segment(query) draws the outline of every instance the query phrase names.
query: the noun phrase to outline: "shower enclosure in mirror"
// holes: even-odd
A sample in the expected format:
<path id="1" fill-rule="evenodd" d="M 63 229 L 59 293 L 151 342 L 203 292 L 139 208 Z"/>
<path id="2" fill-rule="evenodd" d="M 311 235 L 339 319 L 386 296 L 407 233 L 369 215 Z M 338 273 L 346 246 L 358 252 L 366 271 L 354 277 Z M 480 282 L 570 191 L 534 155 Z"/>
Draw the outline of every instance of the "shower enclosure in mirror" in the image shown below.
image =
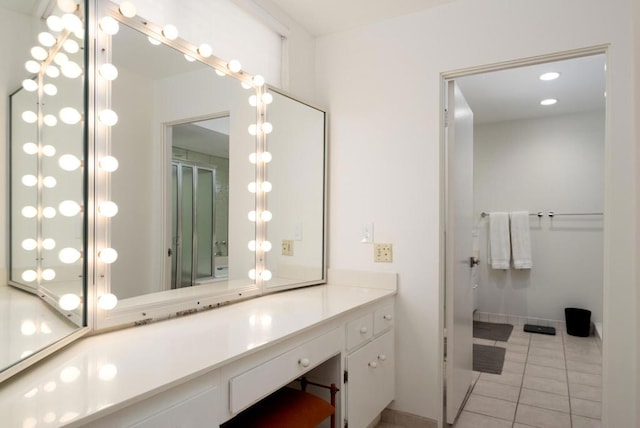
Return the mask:
<path id="1" fill-rule="evenodd" d="M 87 200 L 85 185 L 86 171 L 82 166 L 86 147 L 85 134 L 85 51 L 84 6 L 75 4 L 69 9 L 49 8 L 42 22 L 35 23 L 31 49 L 25 49 L 23 86 L 10 96 L 9 139 L 10 179 L 9 236 L 9 287 L 0 286 L 0 312 L 6 315 L 0 325 L 3 351 L 0 355 L 0 370 L 7 369 L 0 375 L 0 379 L 62 346 L 86 326 L 85 282 L 86 274 L 86 220 L 84 210 Z"/>

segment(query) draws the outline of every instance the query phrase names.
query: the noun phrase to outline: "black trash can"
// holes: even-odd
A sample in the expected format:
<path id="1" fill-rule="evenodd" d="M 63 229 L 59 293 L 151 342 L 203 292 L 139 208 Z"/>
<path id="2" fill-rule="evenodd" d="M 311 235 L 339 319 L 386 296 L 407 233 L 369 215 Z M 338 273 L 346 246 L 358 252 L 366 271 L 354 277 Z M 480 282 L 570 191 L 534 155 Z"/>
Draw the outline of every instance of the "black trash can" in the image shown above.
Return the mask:
<path id="1" fill-rule="evenodd" d="M 567 332 L 570 335 L 575 336 L 586 337 L 590 335 L 591 327 L 591 320 L 590 322 L 591 311 L 585 309 L 575 308 L 565 308 L 565 316 Z"/>

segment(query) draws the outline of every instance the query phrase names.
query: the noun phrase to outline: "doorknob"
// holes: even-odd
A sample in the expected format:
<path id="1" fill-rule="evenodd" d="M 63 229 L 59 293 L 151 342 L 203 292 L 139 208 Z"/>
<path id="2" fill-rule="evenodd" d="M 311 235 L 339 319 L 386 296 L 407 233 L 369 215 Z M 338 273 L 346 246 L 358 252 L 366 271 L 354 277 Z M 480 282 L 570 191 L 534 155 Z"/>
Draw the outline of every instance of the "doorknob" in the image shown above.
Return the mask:
<path id="1" fill-rule="evenodd" d="M 470 266 L 470 267 L 474 267 L 474 266 L 479 264 L 479 258 L 477 257 L 473 257 L 473 256 L 469 258 Z"/>

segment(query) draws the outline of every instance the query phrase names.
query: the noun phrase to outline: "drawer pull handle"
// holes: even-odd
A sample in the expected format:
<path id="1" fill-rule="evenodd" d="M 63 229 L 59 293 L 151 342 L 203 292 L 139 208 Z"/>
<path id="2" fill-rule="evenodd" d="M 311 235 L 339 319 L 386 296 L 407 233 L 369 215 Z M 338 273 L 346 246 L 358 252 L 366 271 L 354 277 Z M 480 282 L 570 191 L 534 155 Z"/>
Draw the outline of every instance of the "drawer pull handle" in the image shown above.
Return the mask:
<path id="1" fill-rule="evenodd" d="M 365 328 L 364 326 L 359 329 L 361 330 L 359 330 L 361 334 L 366 334 L 368 330 L 366 326 Z"/>
<path id="2" fill-rule="evenodd" d="M 308 367 L 310 364 L 310 360 L 307 358 L 302 358 L 297 362 L 303 367 Z"/>
<path id="3" fill-rule="evenodd" d="M 385 354 L 382 354 L 378 356 L 378 359 L 381 361 L 385 361 L 387 358 Z"/>
<path id="4" fill-rule="evenodd" d="M 388 314 L 387 314 L 383 316 L 383 319 L 389 321 L 391 321 L 393 319 L 392 315 Z"/>
<path id="5" fill-rule="evenodd" d="M 377 362 L 373 361 L 374 362 L 369 362 L 368 366 L 375 369 L 376 368 L 377 368 L 378 365 Z"/>

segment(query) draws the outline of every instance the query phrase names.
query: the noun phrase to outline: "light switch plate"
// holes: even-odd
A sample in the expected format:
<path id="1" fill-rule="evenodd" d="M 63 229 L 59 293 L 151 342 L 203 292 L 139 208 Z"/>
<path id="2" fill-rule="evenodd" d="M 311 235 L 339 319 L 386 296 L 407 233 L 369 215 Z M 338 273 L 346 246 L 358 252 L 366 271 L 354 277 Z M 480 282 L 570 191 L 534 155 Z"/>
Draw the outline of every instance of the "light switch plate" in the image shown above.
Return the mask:
<path id="1" fill-rule="evenodd" d="M 292 240 L 282 240 L 282 255 L 285 256 L 293 256 L 294 246 L 294 241 Z"/>
<path id="2" fill-rule="evenodd" d="M 378 262 L 391 263 L 393 260 L 392 243 L 374 243 L 374 262 Z"/>

